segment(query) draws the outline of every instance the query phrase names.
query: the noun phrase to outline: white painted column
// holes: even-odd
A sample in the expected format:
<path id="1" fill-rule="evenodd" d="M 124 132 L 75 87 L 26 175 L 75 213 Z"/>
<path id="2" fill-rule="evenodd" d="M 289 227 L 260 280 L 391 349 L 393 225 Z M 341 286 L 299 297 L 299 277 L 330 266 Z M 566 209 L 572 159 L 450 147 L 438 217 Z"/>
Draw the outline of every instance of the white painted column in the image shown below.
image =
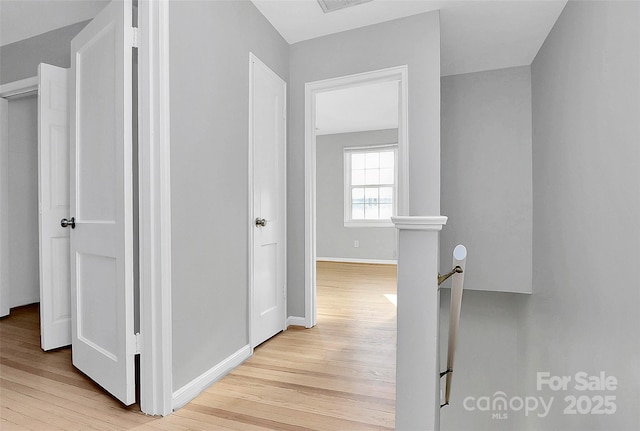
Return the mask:
<path id="1" fill-rule="evenodd" d="M 440 299 L 437 282 L 439 255 L 439 233 L 448 217 L 440 216 L 431 217 L 404 216 L 391 218 L 399 232 L 398 250 L 397 327 L 396 398 L 396 429 L 400 431 L 439 431 L 440 405 L 439 322 L 439 313 Z"/>

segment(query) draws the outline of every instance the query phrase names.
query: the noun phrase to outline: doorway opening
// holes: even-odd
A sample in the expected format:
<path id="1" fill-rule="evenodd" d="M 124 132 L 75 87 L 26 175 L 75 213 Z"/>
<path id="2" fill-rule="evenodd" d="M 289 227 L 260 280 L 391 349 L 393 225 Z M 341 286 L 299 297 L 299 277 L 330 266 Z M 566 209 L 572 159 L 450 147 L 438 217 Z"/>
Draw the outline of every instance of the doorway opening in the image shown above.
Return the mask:
<path id="1" fill-rule="evenodd" d="M 0 147 L 0 316 L 7 316 L 13 308 L 40 301 L 39 280 L 38 197 L 38 128 L 37 124 L 38 98 L 38 78 L 34 77 L 29 79 L 2 85 L 0 89 L 0 107 L 2 111 L 0 123 L 1 142 Z"/>
<path id="2" fill-rule="evenodd" d="M 397 215 L 407 215 L 409 206 L 408 151 L 408 116 L 407 65 L 308 83 L 305 86 L 305 327 L 310 328 L 317 324 L 317 260 L 375 263 L 394 263 L 397 239 L 390 217 Z M 336 192 L 335 182 L 341 186 Z"/>
<path id="3" fill-rule="evenodd" d="M 2 134 L 0 160 L 0 199 L 3 203 L 0 218 L 0 316 L 8 316 L 12 309 L 34 304 L 39 315 L 38 329 L 41 349 L 46 352 L 72 346 L 72 325 L 70 229 L 74 229 L 77 220 L 70 216 L 70 178 L 74 175 L 70 165 L 69 108 L 68 97 L 69 69 L 42 63 L 38 67 L 38 76 L 0 86 L 0 107 L 2 111 L 0 127 Z M 134 218 L 133 263 L 133 317 L 135 334 L 140 332 L 137 209 L 138 204 L 137 183 L 138 168 L 137 110 L 137 83 L 134 79 L 132 95 L 132 169 Z M 139 353 L 135 354 L 135 388 L 140 386 Z M 32 305 L 21 311 L 25 313 L 35 310 Z M 133 73 L 138 65 L 134 54 L 133 61 Z M 140 395 L 137 391 L 134 400 L 139 403 Z"/>

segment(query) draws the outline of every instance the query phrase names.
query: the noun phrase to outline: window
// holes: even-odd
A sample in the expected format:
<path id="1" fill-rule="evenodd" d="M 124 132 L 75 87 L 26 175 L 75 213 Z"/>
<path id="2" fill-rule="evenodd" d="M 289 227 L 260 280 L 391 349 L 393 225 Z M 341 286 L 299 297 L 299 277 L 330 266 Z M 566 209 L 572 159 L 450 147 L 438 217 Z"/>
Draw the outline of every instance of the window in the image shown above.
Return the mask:
<path id="1" fill-rule="evenodd" d="M 345 186 L 345 216 L 344 220 L 345 226 L 392 226 L 390 218 L 396 214 L 396 199 L 397 145 L 384 145 L 386 146 L 344 148 L 345 174 L 344 182 Z"/>

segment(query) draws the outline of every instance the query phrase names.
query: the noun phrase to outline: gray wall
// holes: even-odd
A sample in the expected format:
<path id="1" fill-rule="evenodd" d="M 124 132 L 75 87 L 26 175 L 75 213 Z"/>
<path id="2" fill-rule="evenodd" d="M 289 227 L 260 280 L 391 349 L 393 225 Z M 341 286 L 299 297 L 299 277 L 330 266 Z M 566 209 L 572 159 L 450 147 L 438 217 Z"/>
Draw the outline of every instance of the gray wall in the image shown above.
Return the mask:
<path id="1" fill-rule="evenodd" d="M 536 384 L 531 377 L 539 370 L 549 370 L 563 375 L 581 371 L 596 374 L 602 371 L 619 378 L 619 389 L 611 394 L 617 396 L 616 415 L 562 415 L 562 409 L 555 409 L 547 420 L 528 419 L 525 429 L 539 429 L 550 423 L 557 429 L 574 430 L 600 429 L 613 430 L 637 429 L 640 423 L 640 337 L 640 312 L 640 175 L 640 2 L 569 2 L 532 65 L 534 196 L 534 295 L 523 304 L 519 349 L 524 384 L 523 391 L 533 392 Z"/>
<path id="2" fill-rule="evenodd" d="M 290 82 L 288 142 L 288 213 L 288 314 L 292 316 L 304 316 L 304 195 L 304 84 L 309 82 L 408 64 L 409 72 L 409 91 L 410 215 L 440 215 L 440 29 L 438 12 L 432 12 L 352 30 L 294 44 L 290 49 Z"/>
<path id="3" fill-rule="evenodd" d="M 533 295 L 468 291 L 464 294 L 460 347 L 457 359 L 452 405 L 442 410 L 442 430 L 598 430 L 625 431 L 637 429 L 640 422 L 640 373 L 640 344 L 638 340 L 640 291 L 640 170 L 640 79 L 640 4 L 633 2 L 569 2 L 532 65 L 533 167 Z M 497 391 L 505 391 L 508 397 L 531 396 L 554 397 L 552 408 L 546 418 L 510 411 L 507 420 L 491 420 L 491 412 L 467 412 L 461 403 L 466 396 L 491 396 Z M 616 391 L 577 392 L 571 382 L 567 391 L 536 390 L 536 372 L 573 376 L 582 371 L 594 376 L 602 371 L 617 378 L 618 386 Z M 611 415 L 563 415 L 566 395 L 615 395 L 617 411 Z M 442 296 L 442 340 L 446 339 L 448 306 L 448 294 L 446 290 Z"/>
<path id="4" fill-rule="evenodd" d="M 249 51 L 253 52 L 287 82 L 288 78 L 288 45 L 249 1 L 182 1 L 170 3 L 171 142 L 172 244 L 173 381 L 176 390 L 249 343 L 247 321 L 248 297 L 248 231 L 250 224 L 248 210 L 248 141 Z"/>
<path id="5" fill-rule="evenodd" d="M 442 126 L 441 175 L 442 191 L 441 198 L 442 214 L 450 217 L 441 235 L 441 273 L 450 271 L 452 251 L 457 244 L 463 244 L 468 248 L 469 260 L 466 268 L 465 289 L 517 292 L 532 292 L 532 152 L 531 83 L 530 66 L 442 77 Z"/>
<path id="6" fill-rule="evenodd" d="M 37 67 L 39 63 L 46 63 L 66 68 L 70 67 L 70 42 L 75 36 L 90 21 L 84 21 L 19 41 L 9 44 L 0 47 L 0 84 L 27 78 L 37 75 Z"/>
<path id="7" fill-rule="evenodd" d="M 317 219 L 316 234 L 317 238 L 316 249 L 318 257 L 396 260 L 396 229 L 392 227 L 344 227 L 344 148 L 397 143 L 398 129 L 390 129 L 374 131 L 335 134 L 318 136 L 316 140 L 317 145 L 316 154 Z M 354 240 L 359 240 L 359 248 L 354 247 Z"/>
<path id="8" fill-rule="evenodd" d="M 10 307 L 39 301 L 39 239 L 38 216 L 38 158 L 37 99 L 36 95 L 10 100 L 8 117 L 9 121 L 8 168 L 8 217 L 10 221 L 8 238 L 9 262 L 8 266 Z"/>

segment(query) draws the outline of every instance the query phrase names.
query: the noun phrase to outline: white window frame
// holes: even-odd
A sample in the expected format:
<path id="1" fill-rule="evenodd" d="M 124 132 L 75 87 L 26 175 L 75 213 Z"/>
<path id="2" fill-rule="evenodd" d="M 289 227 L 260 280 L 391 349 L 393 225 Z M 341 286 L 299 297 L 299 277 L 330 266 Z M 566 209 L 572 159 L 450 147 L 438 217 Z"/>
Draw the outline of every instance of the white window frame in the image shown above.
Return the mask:
<path id="1" fill-rule="evenodd" d="M 395 227 L 391 219 L 377 219 L 356 220 L 352 219 L 352 188 L 357 187 L 367 188 L 365 185 L 352 186 L 351 181 L 352 170 L 351 167 L 351 155 L 355 153 L 367 153 L 393 150 L 394 154 L 394 183 L 391 185 L 384 184 L 370 185 L 375 187 L 388 186 L 392 186 L 393 190 L 393 197 L 392 216 L 397 215 L 398 203 L 398 143 L 390 144 L 354 147 L 345 147 L 343 151 L 344 163 L 344 174 L 343 178 L 344 190 L 343 194 L 344 198 L 344 227 Z"/>

